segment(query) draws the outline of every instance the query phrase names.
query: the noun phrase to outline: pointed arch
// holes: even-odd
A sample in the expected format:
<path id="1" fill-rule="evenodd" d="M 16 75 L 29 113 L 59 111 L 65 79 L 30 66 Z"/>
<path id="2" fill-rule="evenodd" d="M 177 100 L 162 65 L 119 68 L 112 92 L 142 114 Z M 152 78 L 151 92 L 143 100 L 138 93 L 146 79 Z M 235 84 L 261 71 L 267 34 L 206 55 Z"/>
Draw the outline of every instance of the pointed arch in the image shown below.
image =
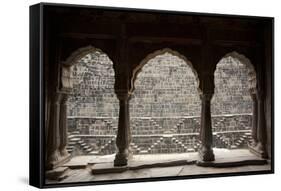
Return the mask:
<path id="1" fill-rule="evenodd" d="M 130 92 L 133 92 L 135 88 L 135 85 L 134 85 L 138 75 L 142 70 L 143 66 L 148 63 L 148 61 L 158 56 L 166 53 L 170 53 L 171 55 L 176 56 L 181 59 L 185 61 L 185 62 L 191 69 L 195 77 L 197 85 L 197 89 L 199 94 L 201 93 L 201 89 L 199 87 L 200 82 L 199 79 L 197 71 L 195 69 L 190 61 L 183 55 L 176 51 L 169 48 L 165 48 L 163 49 L 154 51 L 154 52 L 147 55 L 133 71 L 130 83 L 131 87 Z"/>
<path id="2" fill-rule="evenodd" d="M 68 136 L 75 139 L 79 139 L 83 142 L 77 142 L 70 140 L 68 147 L 69 152 L 74 156 L 82 153 L 86 155 L 92 153 L 99 155 L 112 154 L 116 152 L 115 144 L 116 128 L 118 123 L 119 107 L 119 102 L 114 91 L 114 86 L 115 72 L 113 67 L 113 63 L 109 56 L 101 50 L 92 46 L 88 46 L 77 50 L 67 59 L 67 63 L 64 63 L 63 70 L 68 72 L 67 77 L 71 86 L 68 92 L 67 108 L 68 132 Z M 106 148 L 101 146 L 106 143 Z M 71 146 L 75 143 L 76 147 Z M 83 134 L 88 136 L 80 136 Z M 82 145 L 86 145 L 87 149 Z M 98 136 L 100 135 L 107 135 L 105 136 Z"/>
<path id="3" fill-rule="evenodd" d="M 200 111 L 201 105 L 200 98 L 198 94 L 198 78 L 197 73 L 193 68 L 190 61 L 176 51 L 167 48 L 156 51 L 146 57 L 135 70 L 133 84 L 135 89 L 130 101 L 130 119 L 132 138 L 132 142 L 137 149 L 133 149 L 133 153 L 165 153 L 188 152 L 197 151 L 199 142 L 200 116 Z"/>
<path id="4" fill-rule="evenodd" d="M 235 149 L 238 148 L 246 148 L 251 141 L 251 133 L 253 121 L 252 117 L 254 112 L 253 107 L 253 99 L 256 89 L 256 72 L 254 67 L 251 62 L 246 56 L 235 51 L 226 54 L 216 63 L 216 67 L 214 73 L 215 89 L 215 93 L 212 99 L 211 107 L 213 132 L 216 132 L 213 143 L 214 147 L 221 148 Z"/>
<path id="5" fill-rule="evenodd" d="M 100 52 L 106 54 L 112 62 L 113 62 L 113 61 L 107 53 L 98 48 L 91 45 L 83 47 L 82 47 L 71 53 L 71 54 L 63 63 L 64 66 L 71 66 L 75 64 L 78 60 L 82 58 L 88 54 L 92 52 Z"/>
<path id="6" fill-rule="evenodd" d="M 235 51 L 231 51 L 233 52 L 228 53 L 219 60 L 219 62 L 217 62 L 215 71 L 217 70 L 217 66 L 220 62 L 222 60 L 226 58 L 231 57 L 234 59 L 236 59 L 241 63 L 245 65 L 249 70 L 248 74 L 249 78 L 250 87 L 250 91 L 255 92 L 257 88 L 257 84 L 256 71 L 254 66 L 251 62 L 246 56 Z"/>
<path id="7" fill-rule="evenodd" d="M 113 60 L 104 52 L 102 50 L 91 45 L 88 46 L 84 47 L 82 47 L 73 52 L 66 60 L 62 62 L 60 79 L 61 81 L 60 90 L 64 91 L 68 91 L 73 88 L 72 76 L 72 72 L 71 71 L 73 66 L 79 62 L 77 61 L 81 59 L 84 57 L 88 54 L 92 52 L 99 52 L 107 55 L 108 59 L 109 58 L 113 65 L 113 69 L 115 74 L 115 66 Z"/>

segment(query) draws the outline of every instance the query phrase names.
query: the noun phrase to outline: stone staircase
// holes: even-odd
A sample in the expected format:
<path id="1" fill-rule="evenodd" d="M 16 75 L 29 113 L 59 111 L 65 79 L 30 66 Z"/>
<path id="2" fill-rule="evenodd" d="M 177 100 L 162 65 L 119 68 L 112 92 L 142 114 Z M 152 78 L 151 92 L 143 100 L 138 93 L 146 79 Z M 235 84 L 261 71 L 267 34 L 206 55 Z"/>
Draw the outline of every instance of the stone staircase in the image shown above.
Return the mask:
<path id="1" fill-rule="evenodd" d="M 158 153 L 171 153 L 192 152 L 196 152 L 200 146 L 199 136 L 200 124 L 200 117 L 194 117 L 154 118 L 151 117 L 135 118 L 131 118 L 131 125 L 132 141 L 130 145 L 131 151 L 135 154 Z M 86 154 L 99 155 L 112 154 L 117 151 L 115 139 L 117 132 L 118 119 L 114 118 L 102 118 L 90 119 L 86 118 L 79 122 L 80 126 L 77 127 L 78 130 L 71 131 L 69 134 L 69 143 L 66 149 L 71 153 L 75 150 L 82 151 L 80 154 Z M 231 149 L 244 148 L 251 140 L 251 136 L 249 128 L 249 116 L 242 116 L 228 115 L 226 116 L 214 116 L 212 119 L 214 136 L 213 139 L 214 147 Z M 86 134 L 83 128 L 84 126 L 89 128 L 92 133 Z M 79 154 L 78 152 L 74 152 L 74 154 Z"/>
<path id="2" fill-rule="evenodd" d="M 101 146 L 101 148 L 97 151 L 93 151 L 89 154 L 97 154 L 102 155 L 111 154 L 113 153 L 111 152 L 116 150 L 116 148 L 115 137 L 111 138 L 105 145 Z M 116 152 L 113 152 L 114 153 Z"/>
<path id="3" fill-rule="evenodd" d="M 199 119 L 195 118 L 181 118 L 177 121 L 179 122 L 172 128 L 174 132 L 179 134 L 182 133 L 190 133 L 199 132 L 200 126 L 200 124 Z"/>
<path id="4" fill-rule="evenodd" d="M 188 145 L 187 145 L 179 139 L 172 135 L 165 135 L 161 137 L 155 142 L 145 151 L 143 151 L 139 152 L 143 154 L 150 153 L 150 154 L 157 153 L 176 153 L 189 152 L 193 152 L 197 151 L 197 145 L 194 147 L 193 148 Z"/>
<path id="5" fill-rule="evenodd" d="M 139 149 L 139 146 L 132 142 L 130 144 L 130 151 L 135 154 L 138 154 L 142 151 L 140 147 Z"/>
<path id="6" fill-rule="evenodd" d="M 224 135 L 221 133 L 215 133 L 214 136 L 214 147 L 221 148 L 236 149 L 240 148 L 247 147 L 248 143 L 251 142 L 252 138 L 251 133 L 249 132 L 244 132 L 241 134 L 240 132 L 237 136 L 237 138 L 233 138 L 229 135 Z"/>
<path id="7" fill-rule="evenodd" d="M 219 148 L 230 148 L 230 144 L 228 139 L 225 138 L 222 134 L 216 133 L 212 136 L 214 136 L 214 147 Z"/>
<path id="8" fill-rule="evenodd" d="M 252 137 L 251 133 L 244 133 L 244 135 L 240 136 L 238 140 L 236 141 L 235 142 L 233 146 L 235 147 L 233 148 L 240 148 L 246 145 L 248 145 L 249 141 L 250 143 L 252 139 Z"/>
<path id="9" fill-rule="evenodd" d="M 90 154 L 93 150 L 93 148 L 82 139 L 80 139 L 82 138 L 77 136 L 81 133 L 78 131 L 74 131 L 70 133 L 69 132 L 68 140 L 68 144 L 66 148 L 69 153 L 72 153 L 75 149 L 79 147 L 81 151 L 85 154 Z"/>

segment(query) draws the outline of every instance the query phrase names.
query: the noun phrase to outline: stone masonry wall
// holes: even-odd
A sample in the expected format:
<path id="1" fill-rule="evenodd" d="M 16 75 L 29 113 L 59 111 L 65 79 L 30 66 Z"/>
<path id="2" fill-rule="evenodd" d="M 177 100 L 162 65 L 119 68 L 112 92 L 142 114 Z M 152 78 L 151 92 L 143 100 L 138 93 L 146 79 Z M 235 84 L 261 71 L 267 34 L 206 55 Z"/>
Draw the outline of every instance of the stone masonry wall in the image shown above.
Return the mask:
<path id="1" fill-rule="evenodd" d="M 243 64 L 238 60 L 231 57 L 227 57 L 222 59 L 217 65 L 216 70 L 214 74 L 215 80 L 215 92 L 211 102 L 212 104 L 211 109 L 213 115 L 228 114 L 252 113 L 252 100 L 250 96 L 249 89 L 249 75 L 248 77 L 249 70 L 245 64 Z"/>
<path id="2" fill-rule="evenodd" d="M 135 90 L 130 101 L 130 117 L 164 117 L 187 116 L 200 116 L 201 104 L 197 89 L 198 85 L 195 76 L 190 68 L 185 61 L 169 53 L 164 54 L 157 56 L 149 61 L 142 69 L 135 82 Z M 73 73 L 74 83 L 73 94 L 68 101 L 68 116 L 74 116 L 116 117 L 118 117 L 119 103 L 114 92 L 114 74 L 113 65 L 107 55 L 99 52 L 95 52 L 84 57 L 73 67 Z M 228 114 L 251 113 L 252 107 L 252 101 L 249 93 L 248 70 L 246 66 L 235 59 L 229 57 L 221 60 L 218 64 L 215 73 L 215 92 L 212 101 L 212 115 Z"/>
<path id="3" fill-rule="evenodd" d="M 79 60 L 78 63 L 73 66 L 72 71 L 73 83 L 74 81 L 72 95 L 68 100 L 68 116 L 84 116 L 107 117 L 118 117 L 119 106 L 119 102 L 114 92 L 114 81 L 115 83 L 114 75 L 113 64 L 106 54 L 97 51 L 92 53 L 88 54 Z"/>
<path id="4" fill-rule="evenodd" d="M 194 74 L 186 62 L 182 59 L 169 53 L 164 53 L 166 54 L 159 55 L 149 61 L 144 65 L 135 82 L 135 90 L 132 98 L 130 102 L 130 113 L 132 117 L 136 117 L 140 116 L 145 117 L 164 117 L 187 116 L 200 116 L 200 111 L 201 103 L 197 89 L 198 85 Z"/>
<path id="5" fill-rule="evenodd" d="M 132 134 L 132 141 L 131 148 L 133 152 L 142 154 L 149 153 L 195 152 L 200 144 L 198 138 L 200 123 L 201 102 L 197 89 L 198 85 L 196 77 L 188 64 L 180 58 L 169 53 L 156 56 L 147 62 L 138 75 L 135 82 L 135 90 L 130 101 L 130 114 Z M 81 143 L 79 147 L 87 153 L 98 154 L 113 154 L 116 150 L 115 141 L 118 121 L 119 103 L 114 92 L 114 75 L 113 64 L 106 54 L 97 51 L 89 54 L 80 59 L 72 69 L 74 87 L 72 93 L 68 100 L 68 114 L 69 138 L 70 142 L 69 149 L 73 150 L 74 145 Z M 212 99 L 212 121 L 214 130 L 214 146 L 226 148 L 242 148 L 250 138 L 249 132 L 251 125 L 251 110 L 252 102 L 248 90 L 248 69 L 237 60 L 229 57 L 221 60 L 218 64 L 215 73 L 215 93 Z"/>

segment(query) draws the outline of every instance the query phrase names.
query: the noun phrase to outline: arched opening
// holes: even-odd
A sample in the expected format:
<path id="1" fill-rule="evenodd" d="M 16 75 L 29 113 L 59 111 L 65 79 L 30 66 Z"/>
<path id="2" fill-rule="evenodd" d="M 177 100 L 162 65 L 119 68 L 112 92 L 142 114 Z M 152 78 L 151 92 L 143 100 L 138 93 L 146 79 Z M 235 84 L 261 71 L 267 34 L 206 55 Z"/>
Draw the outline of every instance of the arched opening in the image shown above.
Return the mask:
<path id="1" fill-rule="evenodd" d="M 212 101 L 212 123 L 214 139 L 213 140 L 213 145 L 215 148 L 238 149 L 248 148 L 248 144 L 252 142 L 252 133 L 253 119 L 253 95 L 255 98 L 256 86 L 256 74 L 254 68 L 250 62 L 250 60 L 243 56 L 235 52 L 225 55 L 218 63 L 214 74 L 215 82 L 215 92 Z"/>
<path id="2" fill-rule="evenodd" d="M 115 139 L 116 135 L 119 106 L 119 102 L 114 92 L 114 85 L 115 79 L 114 74 L 113 63 L 107 55 L 98 49 L 90 48 L 80 52 L 80 54 L 74 54 L 70 69 L 71 87 L 71 91 L 67 101 L 68 142 L 67 151 L 73 155 L 99 155 L 112 154 L 116 152 Z"/>
<path id="3" fill-rule="evenodd" d="M 198 91 L 198 79 L 197 74 L 188 60 L 177 52 L 169 49 L 163 49 L 147 56 L 140 65 L 135 74 L 133 82 L 134 91 L 130 102 L 131 130 L 132 138 L 131 149 L 134 154 L 161 154 L 193 152 L 197 151 L 199 146 L 200 112 L 201 103 Z"/>

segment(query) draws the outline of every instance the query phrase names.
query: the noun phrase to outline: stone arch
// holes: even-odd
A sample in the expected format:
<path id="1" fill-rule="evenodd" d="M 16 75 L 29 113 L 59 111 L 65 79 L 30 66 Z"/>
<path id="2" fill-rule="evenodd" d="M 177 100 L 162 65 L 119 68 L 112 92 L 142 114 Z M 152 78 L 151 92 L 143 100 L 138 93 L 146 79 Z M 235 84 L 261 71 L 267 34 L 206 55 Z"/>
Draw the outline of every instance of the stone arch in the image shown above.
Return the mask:
<path id="1" fill-rule="evenodd" d="M 248 58 L 243 54 L 241 54 L 235 51 L 233 51 L 231 52 L 226 54 L 216 63 L 216 67 L 215 71 L 217 70 L 217 66 L 220 61 L 225 58 L 230 57 L 234 58 L 235 59 L 239 60 L 239 62 L 245 65 L 249 70 L 248 75 L 250 78 L 249 77 L 250 89 L 248 90 L 255 92 L 257 88 L 257 76 L 256 71 L 254 66 L 251 62 L 249 58 Z"/>
<path id="2" fill-rule="evenodd" d="M 61 69 L 61 74 L 60 79 L 61 81 L 60 86 L 60 90 L 65 91 L 70 91 L 70 90 L 73 86 L 72 78 L 71 73 L 71 67 L 76 64 L 78 60 L 79 60 L 88 54 L 92 52 L 98 52 L 106 54 L 113 64 L 114 73 L 116 73 L 115 70 L 115 65 L 112 59 L 108 54 L 102 51 L 102 50 L 91 45 L 84 47 L 82 47 L 73 52 L 66 60 L 62 62 Z"/>
<path id="3" fill-rule="evenodd" d="M 119 110 L 119 102 L 114 91 L 114 87 L 115 71 L 113 66 L 113 62 L 106 53 L 99 49 L 91 46 L 81 48 L 72 54 L 63 65 L 62 80 L 66 79 L 68 89 L 65 89 L 65 85 L 63 90 L 67 90 L 68 95 L 67 104 L 67 116 L 68 128 L 69 144 L 67 148 L 73 155 L 86 154 L 94 154 L 99 155 L 112 154 L 116 152 L 115 140 Z M 81 134 L 86 135 L 86 137 L 80 136 Z M 74 147 L 71 145 L 77 145 Z"/>
<path id="4" fill-rule="evenodd" d="M 106 53 L 100 49 L 91 45 L 88 46 L 82 47 L 77 49 L 76 51 L 72 52 L 70 56 L 63 62 L 63 65 L 67 66 L 71 66 L 76 63 L 75 62 L 83 57 L 88 54 L 92 52 L 98 51 L 99 52 L 105 53 L 110 59 L 111 61 L 113 61 L 111 57 Z"/>
<path id="5" fill-rule="evenodd" d="M 180 153 L 197 151 L 199 142 L 200 118 L 200 113 L 201 103 L 198 92 L 198 77 L 189 61 L 178 53 L 169 49 L 164 49 L 155 52 L 147 56 L 135 70 L 135 75 L 133 81 L 135 89 L 130 102 L 130 119 L 132 138 L 132 142 L 131 146 L 133 153 L 137 154 L 148 153 Z"/>
<path id="6" fill-rule="evenodd" d="M 214 73 L 214 77 L 215 93 L 212 100 L 212 122 L 213 130 L 215 132 L 214 146 L 217 147 L 235 148 L 239 147 L 244 148 L 252 141 L 251 132 L 254 121 L 252 117 L 254 115 L 253 104 L 255 97 L 257 85 L 256 78 L 256 72 L 254 67 L 251 62 L 246 56 L 235 51 L 233 51 L 224 55 L 217 63 Z M 233 82 L 229 80 L 229 77 L 233 77 L 234 75 Z M 231 71 L 231 66 L 238 67 Z M 218 97 L 217 91 L 223 94 Z M 229 84 L 225 88 L 224 86 L 225 82 Z M 231 65 L 227 67 L 228 61 L 229 61 Z M 220 73 L 221 77 L 217 77 Z M 231 131 L 237 131 L 232 133 Z"/>
<path id="7" fill-rule="evenodd" d="M 197 85 L 197 89 L 199 93 L 200 94 L 201 94 L 201 90 L 199 86 L 200 84 L 200 82 L 197 71 L 195 69 L 192 64 L 192 62 L 188 60 L 185 56 L 181 54 L 177 51 L 173 50 L 169 48 L 165 48 L 163 49 L 154 51 L 154 52 L 147 55 L 134 69 L 132 73 L 131 82 L 131 87 L 130 92 L 133 92 L 135 88 L 134 84 L 136 79 L 138 75 L 141 71 L 144 65 L 147 64 L 148 61 L 154 58 L 159 55 L 161 55 L 165 53 L 169 53 L 185 61 L 185 62 L 191 69 L 196 79 Z"/>

